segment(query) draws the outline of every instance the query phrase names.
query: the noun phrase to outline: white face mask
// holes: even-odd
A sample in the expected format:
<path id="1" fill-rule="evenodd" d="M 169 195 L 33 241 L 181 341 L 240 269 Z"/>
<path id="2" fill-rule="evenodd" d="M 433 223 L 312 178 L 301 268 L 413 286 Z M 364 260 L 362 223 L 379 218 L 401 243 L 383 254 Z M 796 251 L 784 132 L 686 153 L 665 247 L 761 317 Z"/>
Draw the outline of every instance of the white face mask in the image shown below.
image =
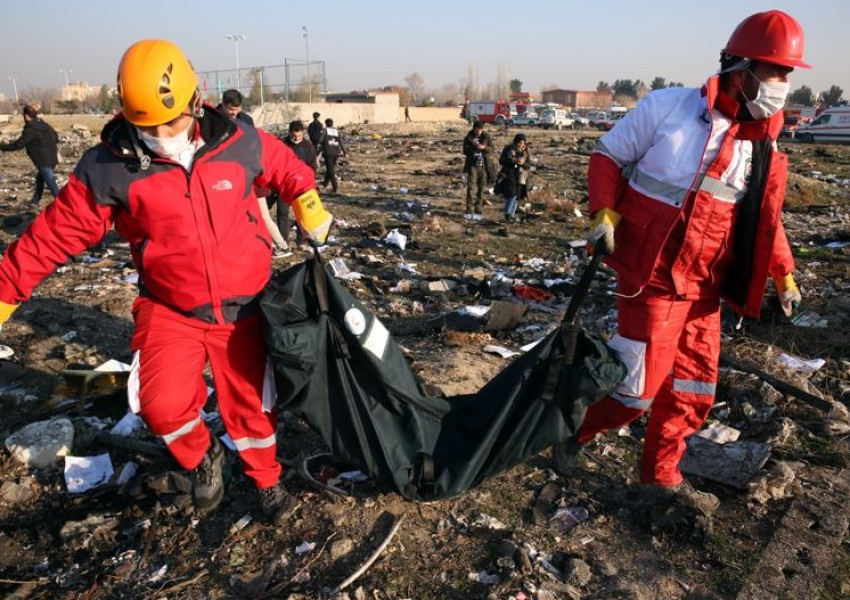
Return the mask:
<path id="1" fill-rule="evenodd" d="M 784 82 L 765 82 L 760 80 L 751 72 L 749 73 L 759 81 L 759 88 L 755 99 L 751 100 L 747 99 L 746 105 L 751 115 L 757 120 L 767 119 L 783 108 L 790 89 L 790 83 L 786 81 Z"/>
<path id="2" fill-rule="evenodd" d="M 160 156 L 178 162 L 188 170 L 191 165 L 196 148 L 196 143 L 190 139 L 189 134 L 192 122 L 191 121 L 184 131 L 174 136 L 161 138 L 150 135 L 137 128 L 138 135 L 151 151 Z"/>

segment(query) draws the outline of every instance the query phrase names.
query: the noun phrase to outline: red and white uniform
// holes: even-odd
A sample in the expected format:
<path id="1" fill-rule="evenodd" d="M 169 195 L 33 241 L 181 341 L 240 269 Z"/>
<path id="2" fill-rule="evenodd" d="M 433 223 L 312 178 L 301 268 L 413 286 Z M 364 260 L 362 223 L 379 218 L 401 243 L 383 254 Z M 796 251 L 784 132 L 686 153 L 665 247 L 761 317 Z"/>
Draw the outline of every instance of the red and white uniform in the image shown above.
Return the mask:
<path id="1" fill-rule="evenodd" d="M 628 376 L 612 394 L 590 407 L 578 438 L 584 444 L 601 431 L 624 425 L 651 408 L 641 469 L 641 482 L 672 486 L 683 480 L 677 466 L 685 448 L 684 439 L 700 428 L 714 400 L 720 345 L 720 298 L 742 314 L 757 318 L 768 277 L 781 277 L 795 269 L 780 217 L 787 174 L 787 156 L 776 151 L 774 141 L 782 127 L 782 112 L 764 121 L 737 121 L 738 102 L 720 92 L 716 75 L 701 89 L 671 88 L 651 93 L 610 132 L 602 138 L 590 161 L 588 180 L 591 213 L 607 207 L 623 216 L 615 230 L 616 251 L 606 261 L 618 274 L 618 332 L 610 342 L 628 368 Z M 747 194 L 756 144 L 765 158 L 763 195 Z"/>
<path id="2" fill-rule="evenodd" d="M 163 438 L 179 464 L 190 470 L 200 463 L 210 443 L 209 432 L 199 415 L 208 393 L 202 374 L 208 361 L 212 367 L 221 417 L 245 465 L 245 472 L 261 489 L 277 484 L 281 468 L 275 458 L 276 420 L 261 407 L 267 352 L 257 302 L 271 272 L 271 241 L 258 209 L 254 186 L 274 189 L 286 203 L 315 188 L 314 172 L 273 135 L 233 121 L 208 106 L 195 131 L 204 140 L 189 169 L 174 161 L 146 153 L 147 167 L 137 154 L 128 124 L 119 116 L 104 127 L 102 142 L 86 152 L 57 198 L 8 249 L 0 266 L 0 301 L 13 305 L 27 300 L 38 283 L 69 257 L 99 241 L 112 226 L 127 240 L 140 276 L 140 296 L 132 307 L 136 327 L 131 344 L 135 354 L 130 386 L 138 390 L 138 411 L 152 432 Z"/>

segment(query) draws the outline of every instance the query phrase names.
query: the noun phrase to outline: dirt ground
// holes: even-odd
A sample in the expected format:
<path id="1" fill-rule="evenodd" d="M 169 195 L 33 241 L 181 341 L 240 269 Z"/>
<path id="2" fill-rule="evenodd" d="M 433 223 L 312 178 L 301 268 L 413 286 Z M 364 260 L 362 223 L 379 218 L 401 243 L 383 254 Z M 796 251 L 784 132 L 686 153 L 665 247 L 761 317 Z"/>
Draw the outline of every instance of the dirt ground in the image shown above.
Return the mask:
<path id="1" fill-rule="evenodd" d="M 597 439 L 582 453 L 580 475 L 570 480 L 555 476 L 546 452 L 453 500 L 415 504 L 368 482 L 358 484 L 350 498 L 333 497 L 310 486 L 289 468 L 286 481 L 302 504 L 288 526 L 276 529 L 256 518 L 240 529 L 243 516 L 259 517 L 255 499 L 232 454 L 228 463 L 228 491 L 219 511 L 202 519 L 194 514 L 170 462 L 114 447 L 75 445 L 74 455 L 110 453 L 117 472 L 129 460 L 139 463 L 138 475 L 126 485 L 106 485 L 84 494 L 68 494 L 61 470 L 31 470 L 0 449 L 0 593 L 7 598 L 324 598 L 359 567 L 403 516 L 398 533 L 373 565 L 338 597 L 382 599 L 558 598 L 689 599 L 738 598 L 850 598 L 850 548 L 847 543 L 850 418 L 841 410 L 850 400 L 850 262 L 850 188 L 850 147 L 780 142 L 792 161 L 784 221 L 793 247 L 809 325 L 791 323 L 767 300 L 760 323 L 742 322 L 724 313 L 724 353 L 816 396 L 836 401 L 833 409 L 823 410 L 733 368 L 724 371 L 711 421 L 739 428 L 742 440 L 770 444 L 771 457 L 749 490 L 694 477 L 692 483 L 719 496 L 721 509 L 710 520 L 676 506 L 650 506 L 639 500 L 635 487 L 645 420 Z M 510 362 L 481 349 L 493 343 L 517 350 L 558 320 L 564 297 L 533 303 L 516 329 L 489 334 L 431 330 L 424 322 L 459 306 L 484 302 L 479 292 L 496 272 L 531 285 L 580 273 L 584 257 L 578 244 L 588 228 L 585 174 L 589 154 L 599 134 L 593 131 L 527 131 L 536 169 L 529 184 L 534 187 L 520 223 L 504 224 L 500 199 L 489 195 L 483 221 L 465 221 L 461 145 L 466 129 L 447 124 L 348 127 L 348 160 L 341 166 L 341 194 L 324 196 L 338 223 L 325 257 L 342 259 L 363 278 L 345 284 L 380 317 L 408 352 L 416 374 L 450 394 L 474 392 Z M 103 245 L 71 260 L 45 282 L 2 330 L 2 342 L 16 350 L 13 359 L 0 361 L 0 441 L 28 423 L 58 416 L 107 424 L 120 418 L 127 409 L 120 392 L 83 403 L 58 386 L 62 369 L 86 369 L 113 358 L 129 363 L 130 306 L 137 292 L 128 247 L 112 232 Z M 0 154 L 0 250 L 22 233 L 37 213 L 31 204 L 32 168 L 24 153 Z M 582 316 L 587 329 L 609 336 L 615 325 L 612 272 L 602 269 Z M 306 424 L 284 412 L 280 425 L 279 457 L 290 466 L 298 455 L 322 447 Z M 61 183 L 97 134 L 63 130 Z M 817 373 L 803 376 L 782 367 L 776 358 L 779 352 L 827 362 Z M 572 528 L 560 529 L 549 518 L 561 508 L 586 509 L 588 518 Z M 406 251 L 374 242 L 393 228 L 409 236 Z M 459 285 L 450 292 L 426 292 L 421 282 L 443 279 Z M 274 263 L 280 270 L 309 256 L 306 248 L 294 247 L 292 256 Z M 494 143 L 500 150 L 515 132 L 493 129 Z M 0 138 L 15 134 L 7 125 Z"/>

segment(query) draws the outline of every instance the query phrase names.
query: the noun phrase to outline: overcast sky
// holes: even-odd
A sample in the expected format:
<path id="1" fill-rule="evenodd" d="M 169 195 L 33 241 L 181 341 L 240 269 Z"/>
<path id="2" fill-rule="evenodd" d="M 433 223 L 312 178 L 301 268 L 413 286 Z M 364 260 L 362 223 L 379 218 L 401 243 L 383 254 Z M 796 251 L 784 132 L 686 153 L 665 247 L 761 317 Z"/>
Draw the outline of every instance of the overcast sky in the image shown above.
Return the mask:
<path id="1" fill-rule="evenodd" d="M 817 93 L 836 83 L 850 96 L 850 0 L 645 0 L 500 2 L 495 0 L 359 1 L 317 1 L 255 0 L 248 2 L 146 0 L 142 2 L 39 0 L 35 6 L 18 0 L 1 0 L 0 92 L 12 96 L 11 76 L 16 76 L 18 85 L 59 88 L 65 81 L 61 69 L 73 70 L 69 79 L 114 85 L 116 68 L 124 49 L 136 40 L 153 37 L 168 38 L 181 46 L 199 71 L 235 68 L 235 45 L 225 34 L 241 34 L 248 37 L 238 45 L 240 68 L 282 64 L 285 57 L 302 61 L 307 53 L 301 26 L 307 26 L 310 59 L 325 61 L 329 91 L 345 91 L 402 83 L 407 75 L 418 71 L 428 89 L 459 81 L 472 65 L 481 85 L 496 80 L 500 64 L 506 67 L 508 75 L 524 81 L 524 90 L 535 92 L 552 82 L 569 89 L 594 89 L 599 80 L 640 79 L 648 83 L 656 76 L 697 86 L 716 69 L 718 53 L 737 24 L 748 14 L 777 7 L 800 20 L 806 33 L 806 60 L 815 67 L 809 71 L 798 70 L 791 78 L 792 90 L 806 83 Z"/>

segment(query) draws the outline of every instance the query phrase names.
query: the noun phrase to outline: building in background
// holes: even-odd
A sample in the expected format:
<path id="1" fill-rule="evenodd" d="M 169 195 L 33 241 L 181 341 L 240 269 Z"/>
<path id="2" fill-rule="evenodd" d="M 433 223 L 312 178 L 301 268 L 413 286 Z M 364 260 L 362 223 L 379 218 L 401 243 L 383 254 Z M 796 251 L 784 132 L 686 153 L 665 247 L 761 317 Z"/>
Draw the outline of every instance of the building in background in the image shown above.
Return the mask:
<path id="1" fill-rule="evenodd" d="M 613 103 L 613 93 L 610 91 L 581 91 L 573 90 L 555 89 L 551 90 L 543 91 L 541 95 L 543 103 L 553 103 L 568 107 L 573 110 L 594 109 L 606 110 L 610 109 Z"/>

